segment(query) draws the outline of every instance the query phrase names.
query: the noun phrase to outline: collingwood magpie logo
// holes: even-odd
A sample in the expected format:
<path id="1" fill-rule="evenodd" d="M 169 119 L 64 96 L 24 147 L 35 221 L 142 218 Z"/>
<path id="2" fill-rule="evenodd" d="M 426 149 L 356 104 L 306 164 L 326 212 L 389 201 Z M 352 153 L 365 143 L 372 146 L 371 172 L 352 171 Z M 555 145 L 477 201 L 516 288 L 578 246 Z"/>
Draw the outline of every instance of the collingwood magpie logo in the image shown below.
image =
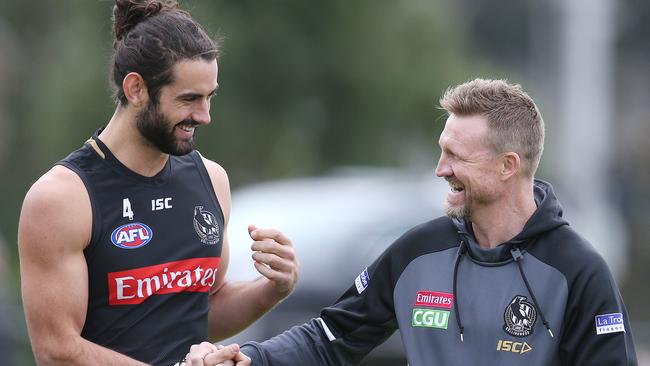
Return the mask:
<path id="1" fill-rule="evenodd" d="M 210 211 L 203 210 L 203 206 L 196 206 L 194 209 L 194 213 L 193 222 L 195 230 L 201 242 L 205 244 L 213 245 L 219 242 L 219 227 L 215 216 Z"/>
<path id="2" fill-rule="evenodd" d="M 537 319 L 537 312 L 534 306 L 529 302 L 525 296 L 520 295 L 516 295 L 505 309 L 503 330 L 510 335 L 518 337 L 526 337 L 533 333 L 533 328 Z"/>

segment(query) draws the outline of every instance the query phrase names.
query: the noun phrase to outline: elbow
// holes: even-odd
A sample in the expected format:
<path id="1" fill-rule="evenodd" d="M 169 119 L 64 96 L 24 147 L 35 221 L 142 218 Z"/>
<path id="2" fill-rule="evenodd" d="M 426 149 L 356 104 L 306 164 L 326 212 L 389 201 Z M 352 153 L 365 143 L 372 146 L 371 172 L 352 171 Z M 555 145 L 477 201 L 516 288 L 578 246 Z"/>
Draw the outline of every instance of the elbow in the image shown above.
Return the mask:
<path id="1" fill-rule="evenodd" d="M 71 342 L 68 340 L 61 342 L 41 342 L 32 340 L 32 351 L 34 355 L 37 366 L 41 366 L 76 365 L 77 353 L 79 353 L 74 349 L 79 349 L 73 345 L 77 342 Z"/>

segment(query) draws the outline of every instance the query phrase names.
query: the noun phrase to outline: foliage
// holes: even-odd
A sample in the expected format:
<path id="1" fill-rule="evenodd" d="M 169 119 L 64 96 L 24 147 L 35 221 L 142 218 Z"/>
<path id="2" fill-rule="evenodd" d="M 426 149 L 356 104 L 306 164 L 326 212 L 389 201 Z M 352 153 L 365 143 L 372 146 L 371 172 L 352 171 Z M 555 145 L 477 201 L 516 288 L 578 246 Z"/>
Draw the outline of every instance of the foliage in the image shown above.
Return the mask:
<path id="1" fill-rule="evenodd" d="M 234 186 L 251 181 L 288 176 L 316 174 L 333 166 L 351 164 L 406 164 L 415 157 L 431 163 L 437 126 L 434 120 L 441 115 L 435 108 L 439 94 L 448 84 L 467 78 L 469 65 L 461 47 L 461 35 L 453 30 L 442 3 L 421 0 L 405 2 L 389 0 L 351 2 L 340 0 L 322 2 L 278 1 L 204 1 L 183 2 L 209 32 L 223 37 L 223 55 L 220 61 L 220 92 L 213 101 L 212 126 L 198 130 L 198 146 L 204 155 L 221 163 L 228 171 Z M 1 211 L 0 232 L 15 233 L 20 202 L 30 184 L 56 161 L 83 143 L 94 130 L 107 122 L 114 108 L 108 82 L 108 64 L 112 48 L 110 16 L 112 1 L 68 1 L 42 3 L 37 7 L 29 2 L 14 2 L 7 7 L 5 20 L 15 37 L 16 53 L 9 59 L 12 63 L 6 130 L 10 133 L 5 159 L 0 161 L 4 190 L 10 193 Z"/>

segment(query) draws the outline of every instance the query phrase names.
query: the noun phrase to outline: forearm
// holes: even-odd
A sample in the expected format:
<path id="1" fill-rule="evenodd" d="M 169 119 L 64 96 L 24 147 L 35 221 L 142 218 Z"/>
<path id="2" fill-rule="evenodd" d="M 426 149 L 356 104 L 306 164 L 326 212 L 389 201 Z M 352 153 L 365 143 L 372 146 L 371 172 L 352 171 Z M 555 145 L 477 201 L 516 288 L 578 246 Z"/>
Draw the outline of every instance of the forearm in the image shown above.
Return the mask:
<path id="1" fill-rule="evenodd" d="M 109 365 L 132 366 L 146 366 L 146 364 L 96 344 L 78 336 L 71 339 L 66 339 L 62 342 L 51 342 L 47 346 L 41 342 L 33 342 L 33 349 L 37 364 L 41 366 L 60 365 Z"/>
<path id="2" fill-rule="evenodd" d="M 227 282 L 215 293 L 210 297 L 211 308 L 209 316 L 209 328 L 211 337 L 217 339 L 222 339 L 227 338 L 238 333 L 247 327 L 271 309 L 283 299 L 288 294 L 280 294 L 273 286 L 271 281 L 264 277 L 261 277 L 256 280 L 249 282 Z"/>

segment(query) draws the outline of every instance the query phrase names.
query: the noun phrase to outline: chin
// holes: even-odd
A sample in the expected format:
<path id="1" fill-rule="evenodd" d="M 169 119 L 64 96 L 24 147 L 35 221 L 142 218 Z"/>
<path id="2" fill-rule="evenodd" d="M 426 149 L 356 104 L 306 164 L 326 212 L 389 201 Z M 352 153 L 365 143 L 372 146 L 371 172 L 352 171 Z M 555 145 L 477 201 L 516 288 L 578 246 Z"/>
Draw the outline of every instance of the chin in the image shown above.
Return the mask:
<path id="1" fill-rule="evenodd" d="M 444 211 L 447 216 L 453 219 L 468 219 L 469 217 L 469 211 L 466 206 L 453 206 L 448 203 L 445 206 Z"/>

